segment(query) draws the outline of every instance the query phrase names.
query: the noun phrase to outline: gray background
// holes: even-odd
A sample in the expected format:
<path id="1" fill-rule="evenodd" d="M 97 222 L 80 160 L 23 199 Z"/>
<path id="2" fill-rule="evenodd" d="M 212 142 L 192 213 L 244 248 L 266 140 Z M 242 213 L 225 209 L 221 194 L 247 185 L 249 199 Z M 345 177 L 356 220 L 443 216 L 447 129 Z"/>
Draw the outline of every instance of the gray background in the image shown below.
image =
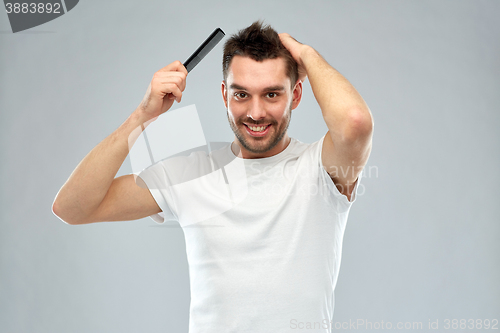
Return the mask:
<path id="1" fill-rule="evenodd" d="M 334 322 L 342 323 L 362 319 L 375 323 L 420 322 L 439 321 L 439 331 L 445 332 L 444 319 L 500 319 L 499 219 L 500 121 L 500 1 L 197 1 L 92 1 L 82 1 L 70 12 L 57 19 L 25 32 L 12 34 L 5 12 L 0 13 L 0 159 L 1 202 L 0 217 L 0 331 L 5 332 L 187 332 L 190 285 L 182 229 L 159 225 L 148 218 L 137 221 L 99 223 L 80 226 L 68 226 L 52 214 L 51 205 L 56 194 L 78 163 L 94 146 L 116 129 L 139 104 L 155 71 L 177 59 L 184 61 L 216 26 L 231 34 L 260 18 L 316 49 L 358 89 L 370 107 L 375 121 L 373 148 L 361 193 L 352 208 L 344 240 L 343 260 L 337 287 Z M 208 141 L 233 140 L 220 94 L 221 44 L 191 72 L 181 106 L 196 104 Z M 289 133 L 303 142 L 316 142 L 326 131 L 321 114 L 307 83 L 303 101 L 293 114 Z M 130 162 L 127 158 L 118 175 L 130 173 Z"/>

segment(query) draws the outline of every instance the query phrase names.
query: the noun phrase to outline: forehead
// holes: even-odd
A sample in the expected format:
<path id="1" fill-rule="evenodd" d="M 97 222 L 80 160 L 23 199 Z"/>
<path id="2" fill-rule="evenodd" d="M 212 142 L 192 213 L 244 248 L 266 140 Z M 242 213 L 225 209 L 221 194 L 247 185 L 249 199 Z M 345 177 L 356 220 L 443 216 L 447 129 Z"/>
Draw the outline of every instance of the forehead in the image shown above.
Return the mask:
<path id="1" fill-rule="evenodd" d="M 264 87 L 280 85 L 289 86 L 290 80 L 286 72 L 286 64 L 284 59 L 279 57 L 274 59 L 266 59 L 262 61 L 257 61 L 250 58 L 237 55 L 233 57 L 228 70 L 227 81 L 227 85 L 236 84 L 250 89 L 252 88 L 257 89 L 260 87 Z"/>

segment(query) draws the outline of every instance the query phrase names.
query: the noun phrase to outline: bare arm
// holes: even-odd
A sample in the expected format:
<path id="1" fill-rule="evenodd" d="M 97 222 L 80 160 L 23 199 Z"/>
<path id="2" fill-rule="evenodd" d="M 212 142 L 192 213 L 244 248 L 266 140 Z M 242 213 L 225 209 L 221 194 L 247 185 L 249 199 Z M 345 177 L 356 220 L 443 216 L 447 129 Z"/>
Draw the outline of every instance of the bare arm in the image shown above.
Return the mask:
<path id="1" fill-rule="evenodd" d="M 345 195 L 350 199 L 354 185 L 371 152 L 373 121 L 370 110 L 361 96 L 348 80 L 324 60 L 318 52 L 311 47 L 298 42 L 287 34 L 280 34 L 281 41 L 290 52 L 299 65 L 299 79 L 303 80 L 308 77 L 315 97 L 321 109 L 326 124 L 329 130 L 323 143 L 322 158 L 323 165 L 341 193 Z"/>
<path id="2" fill-rule="evenodd" d="M 146 186 L 138 186 L 134 179 L 134 175 L 130 175 L 114 178 L 119 169 L 129 152 L 129 148 L 148 124 L 170 108 L 175 100 L 180 102 L 185 85 L 187 72 L 180 62 L 176 61 L 155 73 L 141 104 L 118 129 L 96 146 L 79 164 L 57 194 L 52 207 L 53 213 L 68 224 L 80 224 L 104 221 L 117 221 L 138 219 L 161 211 Z"/>

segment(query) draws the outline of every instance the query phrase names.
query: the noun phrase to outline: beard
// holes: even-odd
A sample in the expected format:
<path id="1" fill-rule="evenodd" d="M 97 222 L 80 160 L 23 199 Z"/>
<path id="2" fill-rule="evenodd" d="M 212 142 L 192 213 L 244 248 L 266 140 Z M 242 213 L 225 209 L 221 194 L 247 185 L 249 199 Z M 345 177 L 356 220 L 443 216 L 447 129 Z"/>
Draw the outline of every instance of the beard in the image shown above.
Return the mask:
<path id="1" fill-rule="evenodd" d="M 242 117 L 237 119 L 233 122 L 229 116 L 229 111 L 227 110 L 228 119 L 230 126 L 236 137 L 242 146 L 243 147 L 250 152 L 258 154 L 267 152 L 275 147 L 283 138 L 289 126 L 291 118 L 292 105 L 290 104 L 284 118 L 278 128 L 278 122 L 274 120 L 266 120 L 266 119 L 257 122 L 248 117 Z M 252 137 L 248 135 L 245 128 L 246 126 L 242 123 L 245 123 L 257 126 L 269 123 L 271 127 L 270 132 L 264 137 Z"/>

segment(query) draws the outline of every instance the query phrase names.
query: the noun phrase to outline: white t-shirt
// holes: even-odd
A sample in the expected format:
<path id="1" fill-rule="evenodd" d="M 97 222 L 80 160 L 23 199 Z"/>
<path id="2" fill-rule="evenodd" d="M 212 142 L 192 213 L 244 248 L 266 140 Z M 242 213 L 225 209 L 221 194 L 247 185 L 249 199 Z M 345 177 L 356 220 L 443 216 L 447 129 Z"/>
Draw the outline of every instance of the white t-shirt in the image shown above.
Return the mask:
<path id="1" fill-rule="evenodd" d="M 230 145 L 210 153 L 196 152 L 184 157 L 177 157 L 161 161 L 144 170 L 139 176 L 144 180 L 163 213 L 151 216 L 158 224 L 165 220 L 177 220 L 184 232 L 190 277 L 191 298 L 189 328 L 189 333 L 232 332 L 294 332 L 305 328 L 307 332 L 331 332 L 334 304 L 334 291 L 340 267 L 343 236 L 350 207 L 355 198 L 360 176 L 350 200 L 340 193 L 321 164 L 322 139 L 312 144 L 305 144 L 293 138 L 285 150 L 271 157 L 258 159 L 241 159 L 232 153 Z"/>

